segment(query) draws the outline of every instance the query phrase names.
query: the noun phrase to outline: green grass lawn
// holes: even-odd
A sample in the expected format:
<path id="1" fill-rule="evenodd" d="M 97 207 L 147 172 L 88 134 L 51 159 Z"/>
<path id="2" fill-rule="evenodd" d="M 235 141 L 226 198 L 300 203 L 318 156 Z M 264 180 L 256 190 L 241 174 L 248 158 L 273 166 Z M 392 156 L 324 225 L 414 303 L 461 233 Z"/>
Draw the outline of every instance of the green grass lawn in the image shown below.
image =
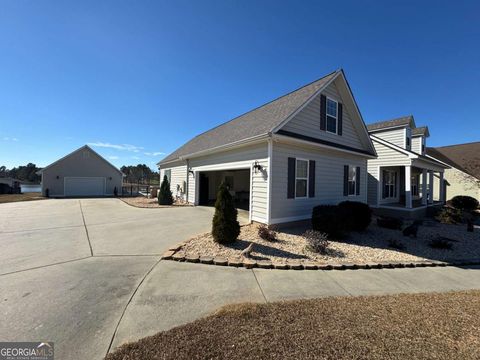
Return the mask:
<path id="1" fill-rule="evenodd" d="M 6 203 L 23 201 L 38 200 L 42 200 L 46 198 L 41 195 L 41 193 L 35 192 L 31 192 L 33 193 L 12 194 L 0 194 L 0 204 L 2 203 Z"/>
<path id="2" fill-rule="evenodd" d="M 417 294 L 385 296 L 331 298 L 262 304 L 249 304 L 228 306 L 212 315 L 183 326 L 145 338 L 137 342 L 124 345 L 108 356 L 107 360 L 190 359 L 426 359 L 480 359 L 480 290 L 439 294 Z"/>

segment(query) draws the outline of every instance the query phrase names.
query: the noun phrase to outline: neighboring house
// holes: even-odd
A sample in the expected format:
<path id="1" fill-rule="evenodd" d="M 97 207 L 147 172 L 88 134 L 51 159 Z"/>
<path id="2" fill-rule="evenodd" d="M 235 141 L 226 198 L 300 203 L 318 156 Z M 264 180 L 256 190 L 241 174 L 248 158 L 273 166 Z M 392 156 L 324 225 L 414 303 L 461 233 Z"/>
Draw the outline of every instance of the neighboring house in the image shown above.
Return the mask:
<path id="1" fill-rule="evenodd" d="M 444 178 L 446 182 L 446 199 L 449 200 L 455 196 L 460 195 L 465 195 L 473 197 L 480 201 L 480 142 L 475 142 L 471 143 L 461 144 L 426 149 L 427 155 L 452 167 L 446 170 Z M 439 197 L 438 191 L 434 191 L 434 200 Z"/>
<path id="2" fill-rule="evenodd" d="M 86 196 L 110 196 L 114 194 L 115 187 L 120 194 L 121 190 L 123 175 L 121 171 L 102 157 L 87 145 L 85 145 L 62 158 L 49 165 L 38 172 L 42 177 L 42 193 L 45 197 L 48 188 L 49 197 Z"/>
<path id="3" fill-rule="evenodd" d="M 195 205 L 213 205 L 218 187 L 223 180 L 227 183 L 238 207 L 249 210 L 250 220 L 267 224 L 284 223 L 311 218 L 312 207 L 321 204 L 335 204 L 345 200 L 367 202 L 367 159 L 374 159 L 376 155 L 365 125 L 343 71 L 339 70 L 197 136 L 159 162 L 161 180 L 165 174 L 169 179 L 174 196 L 182 198 Z"/>
<path id="4" fill-rule="evenodd" d="M 406 217 L 417 217 L 425 214 L 427 206 L 435 203 L 432 195 L 435 191 L 434 176 L 443 179 L 444 170 L 449 166 L 430 157 L 425 154 L 426 140 L 430 135 L 427 127 L 416 127 L 413 116 L 406 116 L 396 119 L 369 124 L 367 127 L 378 156 L 377 158 L 368 160 L 368 204 L 376 209 L 377 213 L 396 214 Z M 444 201 L 444 187 L 439 187 L 439 202 Z"/>
<path id="5" fill-rule="evenodd" d="M 20 192 L 20 188 L 21 182 L 20 180 L 8 177 L 7 178 L 3 177 L 4 178 L 0 178 L 0 194 L 7 194 L 18 193 Z"/>

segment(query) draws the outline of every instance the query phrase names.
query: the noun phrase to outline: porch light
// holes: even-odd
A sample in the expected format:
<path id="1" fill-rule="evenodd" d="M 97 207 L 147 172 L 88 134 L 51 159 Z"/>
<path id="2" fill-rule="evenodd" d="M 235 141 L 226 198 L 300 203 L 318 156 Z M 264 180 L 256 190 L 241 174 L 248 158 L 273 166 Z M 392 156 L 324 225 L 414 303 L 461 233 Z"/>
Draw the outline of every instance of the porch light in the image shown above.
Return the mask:
<path id="1" fill-rule="evenodd" d="M 193 176 L 194 175 L 194 171 L 192 170 L 190 170 L 187 172 Z"/>
<path id="2" fill-rule="evenodd" d="M 256 174 L 258 169 L 258 171 L 261 171 L 263 167 L 257 162 L 259 161 L 255 161 L 254 165 L 253 163 L 253 168 L 255 172 Z"/>

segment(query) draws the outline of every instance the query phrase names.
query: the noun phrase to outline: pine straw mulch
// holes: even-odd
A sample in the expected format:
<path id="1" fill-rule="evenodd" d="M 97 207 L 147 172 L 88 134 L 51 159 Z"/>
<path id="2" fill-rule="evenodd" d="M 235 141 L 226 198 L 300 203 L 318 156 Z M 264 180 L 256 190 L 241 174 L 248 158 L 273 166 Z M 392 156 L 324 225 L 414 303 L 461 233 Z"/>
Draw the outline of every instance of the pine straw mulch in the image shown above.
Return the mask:
<path id="1" fill-rule="evenodd" d="M 399 359 L 477 359 L 480 352 L 480 291 L 468 291 L 438 294 L 409 294 L 382 296 L 329 298 L 260 304 L 246 304 L 226 306 L 213 315 L 123 346 L 107 356 L 107 360 L 192 359 Z"/>

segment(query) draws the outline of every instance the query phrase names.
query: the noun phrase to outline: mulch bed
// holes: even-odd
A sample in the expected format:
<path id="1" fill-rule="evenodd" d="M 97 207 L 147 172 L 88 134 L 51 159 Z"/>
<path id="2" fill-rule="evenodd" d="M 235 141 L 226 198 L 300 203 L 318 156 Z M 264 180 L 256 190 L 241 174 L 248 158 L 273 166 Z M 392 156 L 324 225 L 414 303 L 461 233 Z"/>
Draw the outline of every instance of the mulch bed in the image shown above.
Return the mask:
<path id="1" fill-rule="evenodd" d="M 263 304 L 248 304 L 227 306 L 211 316 L 196 321 L 123 346 L 107 356 L 106 360 L 191 359 L 408 359 L 477 359 L 480 352 L 480 290 L 439 294 L 409 294 L 389 296 L 328 298 Z"/>
<path id="2" fill-rule="evenodd" d="M 192 205 L 184 201 L 179 200 L 175 200 L 173 205 L 159 205 L 157 198 L 149 198 L 142 196 L 137 196 L 133 197 L 120 197 L 118 198 L 127 204 L 135 207 L 144 208 L 170 208 L 175 207 L 192 206 Z"/>

